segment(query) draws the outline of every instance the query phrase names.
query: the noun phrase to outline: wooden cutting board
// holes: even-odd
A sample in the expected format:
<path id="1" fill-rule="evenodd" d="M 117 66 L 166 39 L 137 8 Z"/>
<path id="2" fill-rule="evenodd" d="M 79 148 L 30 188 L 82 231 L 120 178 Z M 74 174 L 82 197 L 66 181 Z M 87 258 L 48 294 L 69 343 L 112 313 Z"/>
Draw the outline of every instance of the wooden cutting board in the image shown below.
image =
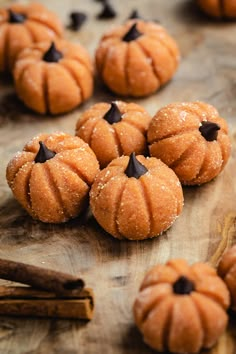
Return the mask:
<path id="1" fill-rule="evenodd" d="M 113 2 L 119 14 L 115 20 L 100 21 L 96 20 L 96 15 L 100 10 L 101 4 L 92 0 L 82 1 L 70 0 L 45 0 L 41 2 L 57 13 L 66 25 L 71 10 L 87 11 L 88 20 L 79 32 L 66 31 L 66 37 L 74 41 L 79 41 L 86 46 L 92 56 L 103 32 L 115 23 L 122 23 L 133 9 L 138 9 L 145 19 L 158 19 L 176 39 L 181 49 L 182 59 L 177 75 L 164 89 L 148 98 L 134 101 L 141 104 L 152 114 L 168 103 L 175 101 L 203 100 L 214 105 L 227 120 L 229 124 L 233 145 L 232 156 L 223 173 L 213 181 L 201 187 L 184 188 L 185 205 L 183 212 L 171 229 L 156 239 L 139 242 L 117 241 L 105 233 L 91 217 L 87 222 L 77 219 L 63 225 L 47 225 L 31 219 L 14 199 L 5 180 L 5 169 L 8 162 L 19 149 L 32 137 L 40 132 L 64 131 L 73 134 L 76 122 L 81 112 L 94 103 L 103 100 L 109 101 L 118 98 L 107 92 L 98 81 L 94 96 L 90 101 L 68 115 L 57 117 L 43 117 L 32 113 L 21 104 L 15 95 L 11 79 L 1 78 L 0 85 L 0 257 L 26 262 L 37 265 L 80 275 L 85 279 L 88 286 L 94 288 L 96 299 L 96 307 L 94 319 L 90 322 L 59 320 L 16 319 L 8 317 L 0 318 L 0 353 L 54 354 L 153 353 L 142 341 L 141 337 L 134 325 L 131 308 L 141 281 L 146 271 L 157 262 L 166 262 L 169 258 L 183 257 L 190 262 L 207 261 L 215 265 L 224 251 L 234 243 L 236 238 L 236 65 L 235 57 L 236 39 L 236 23 L 231 22 L 223 23 L 212 21 L 201 14 L 191 1 L 183 0 L 134 0 Z M 232 319 L 229 328 L 212 350 L 211 354 L 235 354 L 236 347 L 235 343 L 236 325 Z M 11 1 L 0 1 L 1 6 L 9 4 Z"/>

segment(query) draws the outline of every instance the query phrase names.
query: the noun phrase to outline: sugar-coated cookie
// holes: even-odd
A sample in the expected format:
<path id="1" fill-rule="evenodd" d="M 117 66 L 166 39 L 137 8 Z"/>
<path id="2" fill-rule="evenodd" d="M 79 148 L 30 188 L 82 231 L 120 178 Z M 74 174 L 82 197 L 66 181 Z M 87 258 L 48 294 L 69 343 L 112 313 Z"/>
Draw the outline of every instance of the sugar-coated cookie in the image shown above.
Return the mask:
<path id="1" fill-rule="evenodd" d="M 207 14 L 213 17 L 218 18 L 232 18 L 230 19 L 236 18 L 236 1 L 234 0 L 196 0 L 196 2 L 201 9 Z"/>
<path id="2" fill-rule="evenodd" d="M 158 159 L 154 158 L 146 158 L 140 155 L 136 157 L 133 152 L 130 157 L 126 156 L 120 157 L 114 160 L 96 176 L 95 180 L 90 193 L 90 205 L 94 216 L 100 225 L 109 233 L 116 238 L 121 239 L 140 240 L 153 237 L 158 235 L 169 228 L 174 222 L 182 210 L 183 204 L 183 194 L 180 182 L 174 172 Z"/>
<path id="3" fill-rule="evenodd" d="M 37 3 L 31 3 L 27 5 L 15 3 L 17 4 L 12 4 L 7 8 L 0 8 L 0 72 L 7 72 L 12 70 L 16 59 L 20 51 L 25 48 L 29 47 L 32 43 L 37 42 L 51 40 L 62 36 L 63 28 L 61 23 L 57 16 L 42 5 Z"/>
<path id="4" fill-rule="evenodd" d="M 50 135 L 46 134 L 39 135 L 26 144 L 22 152 L 18 152 L 14 158 L 8 163 L 6 175 L 8 183 L 15 197 L 33 218 L 49 223 L 57 223 L 64 222 L 79 215 L 88 204 L 88 195 L 90 187 L 99 168 L 98 162 L 95 155 L 88 145 L 82 139 L 63 133 L 55 133 Z"/>
<path id="5" fill-rule="evenodd" d="M 85 48 L 77 43 L 73 43 L 63 40 L 58 40 L 54 42 L 46 42 L 36 43 L 27 48 L 20 53 L 16 62 L 14 70 L 14 74 L 15 86 L 17 93 L 26 106 L 42 114 L 46 113 L 59 114 L 70 111 L 90 97 L 93 91 L 93 68 L 91 60 Z"/>
<path id="6" fill-rule="evenodd" d="M 108 103 L 97 103 L 84 112 L 79 119 L 76 126 L 76 135 L 78 136 L 88 143 L 95 153 L 102 168 L 106 167 L 113 159 L 123 155 L 130 155 L 133 151 L 137 154 L 144 154 L 148 151 L 146 139 L 146 134 L 151 118 L 144 108 L 134 103 L 127 103 L 119 101 Z"/>
<path id="7" fill-rule="evenodd" d="M 181 259 L 169 260 L 165 265 L 159 264 L 152 268 L 145 276 L 134 304 L 133 309 L 136 324 L 141 332 L 146 343 L 159 352 L 188 353 L 198 353 L 201 348 L 211 348 L 216 342 L 225 329 L 227 324 L 228 318 L 226 311 L 229 305 L 229 293 L 225 284 L 217 275 L 215 269 L 208 265 L 203 263 L 196 263 L 190 266 L 185 260 Z"/>
<path id="8" fill-rule="evenodd" d="M 175 171 L 181 182 L 186 185 L 198 185 L 208 182 L 218 175 L 223 169 L 229 158 L 231 150 L 231 145 L 226 121 L 220 117 L 218 111 L 211 105 L 201 102 L 188 102 L 184 103 L 174 103 L 170 104 L 158 111 L 151 121 L 148 131 L 148 139 L 150 155 L 159 158 L 171 168 Z"/>
<path id="9" fill-rule="evenodd" d="M 160 24 L 149 22 L 138 19 L 128 21 L 124 24 L 109 30 L 102 38 L 96 52 L 96 59 L 97 69 L 100 76 L 109 89 L 119 95 L 136 97 L 149 95 L 153 93 L 172 78 L 178 66 L 180 56 L 178 47 L 175 41 Z"/>
<path id="10" fill-rule="evenodd" d="M 229 290 L 231 297 L 231 307 L 235 312 L 236 310 L 236 245 L 235 245 L 227 251 L 226 252 L 223 256 L 218 266 L 218 273 L 222 278 L 226 284 Z"/>

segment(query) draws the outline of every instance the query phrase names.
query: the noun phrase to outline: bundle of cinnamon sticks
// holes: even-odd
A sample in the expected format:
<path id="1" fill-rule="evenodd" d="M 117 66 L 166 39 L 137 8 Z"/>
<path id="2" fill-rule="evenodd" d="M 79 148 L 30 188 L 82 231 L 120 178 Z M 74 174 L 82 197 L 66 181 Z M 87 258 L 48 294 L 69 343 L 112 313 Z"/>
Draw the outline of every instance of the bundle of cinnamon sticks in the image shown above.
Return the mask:
<path id="1" fill-rule="evenodd" d="M 71 275 L 32 265 L 8 260 L 0 259 L 0 278 L 29 285 L 27 286 L 0 286 L 0 315 L 29 316 L 44 317 L 63 318 L 84 319 L 89 320 L 93 318 L 94 302 L 94 297 L 92 289 L 86 288 L 83 280 Z"/>

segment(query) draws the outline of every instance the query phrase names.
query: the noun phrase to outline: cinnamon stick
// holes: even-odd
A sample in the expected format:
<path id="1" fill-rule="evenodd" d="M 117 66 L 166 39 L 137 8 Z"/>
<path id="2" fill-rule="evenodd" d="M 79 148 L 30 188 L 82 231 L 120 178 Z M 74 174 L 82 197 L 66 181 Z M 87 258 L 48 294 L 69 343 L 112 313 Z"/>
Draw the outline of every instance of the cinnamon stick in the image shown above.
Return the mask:
<path id="1" fill-rule="evenodd" d="M 53 293 L 37 290 L 29 287 L 0 286 L 0 315 L 26 316 L 41 317 L 63 318 L 76 319 L 82 319 L 89 320 L 93 318 L 94 304 L 94 298 L 92 289 L 85 288 L 79 291 L 78 290 L 60 297 Z"/>
<path id="2" fill-rule="evenodd" d="M 62 294 L 66 292 L 71 292 L 75 291 L 80 290 L 84 287 L 84 281 L 80 278 L 75 277 L 75 276 L 44 268 L 28 264 L 8 260 L 0 259 L 0 278 L 12 281 L 26 284 L 38 289 L 46 290 L 58 294 Z"/>

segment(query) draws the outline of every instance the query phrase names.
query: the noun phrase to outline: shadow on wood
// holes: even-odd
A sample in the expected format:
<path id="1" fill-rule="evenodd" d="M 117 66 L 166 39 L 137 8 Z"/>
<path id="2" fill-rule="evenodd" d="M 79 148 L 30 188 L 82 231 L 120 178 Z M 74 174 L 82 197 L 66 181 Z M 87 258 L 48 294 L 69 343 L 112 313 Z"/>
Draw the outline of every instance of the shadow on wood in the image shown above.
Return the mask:
<path id="1" fill-rule="evenodd" d="M 127 354 L 131 353 L 130 354 L 135 352 L 145 354 L 156 354 L 157 352 L 152 349 L 144 343 L 141 333 L 140 333 L 135 325 L 131 325 L 128 329 L 127 333 L 126 334 L 123 339 L 123 345 L 126 349 L 127 350 L 126 352 Z"/>
<path id="2" fill-rule="evenodd" d="M 31 111 L 25 107 L 23 103 L 20 101 L 15 92 L 11 92 L 4 95 L 0 98 L 0 127 L 8 123 L 9 120 L 14 122 L 18 122 L 22 121 L 27 122 L 31 122 L 35 120 L 35 118 L 32 114 L 32 111 Z"/>

